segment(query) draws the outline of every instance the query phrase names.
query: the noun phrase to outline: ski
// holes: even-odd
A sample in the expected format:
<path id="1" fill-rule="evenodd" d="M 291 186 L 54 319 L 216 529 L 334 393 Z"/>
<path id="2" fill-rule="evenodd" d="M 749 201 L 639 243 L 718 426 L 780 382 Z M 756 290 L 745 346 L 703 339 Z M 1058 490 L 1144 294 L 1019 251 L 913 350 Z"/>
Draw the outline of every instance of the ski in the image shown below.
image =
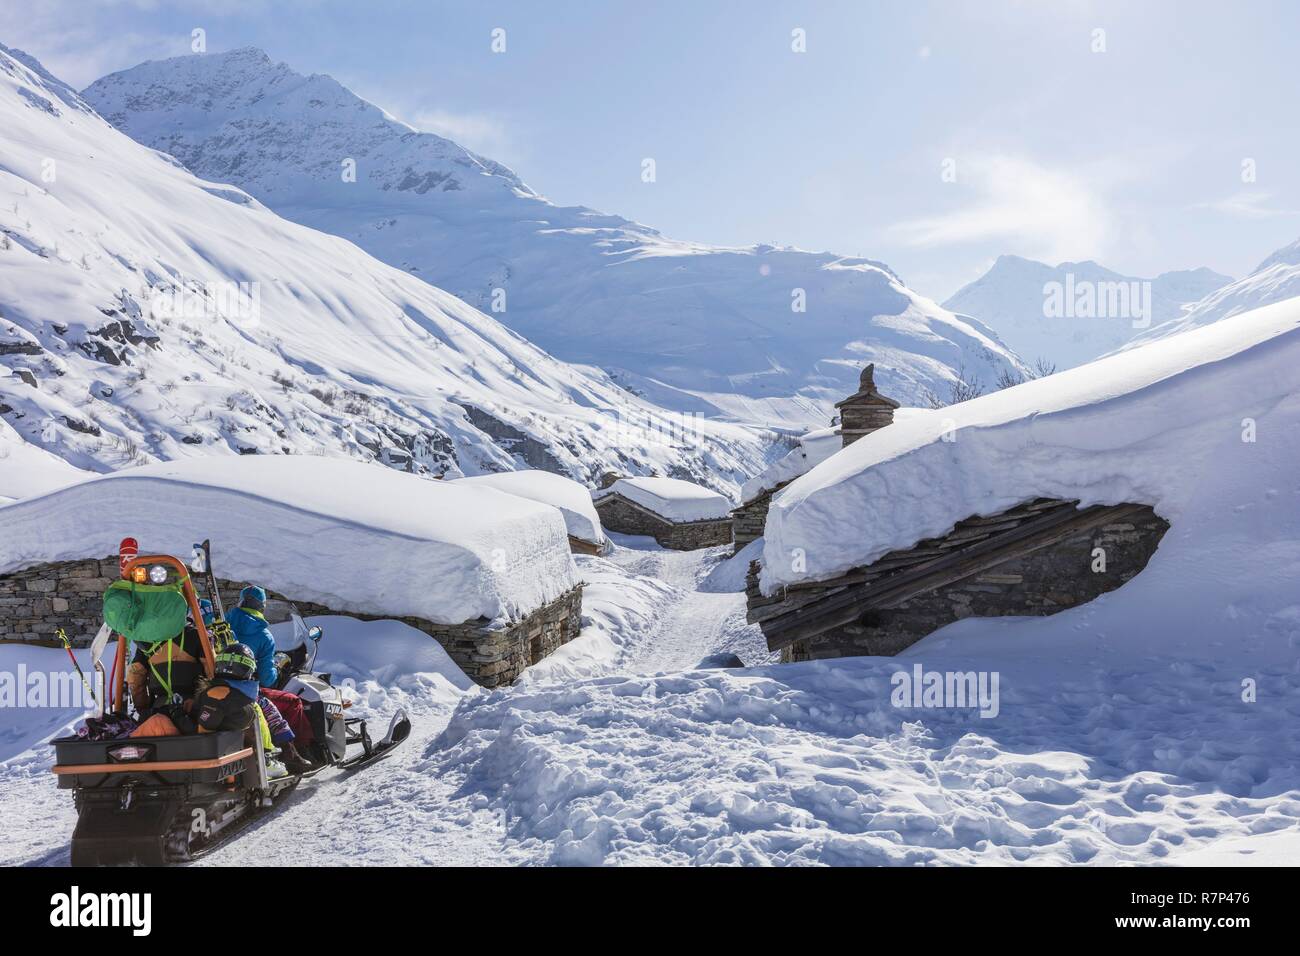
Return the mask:
<path id="1" fill-rule="evenodd" d="M 382 759 L 387 756 L 409 736 L 411 725 L 409 718 L 404 710 L 400 710 L 391 718 L 387 734 L 377 743 L 372 743 L 365 729 L 365 722 L 361 721 L 362 730 L 358 739 L 363 745 L 363 752 L 352 758 L 344 760 L 335 765 L 338 769 L 349 770 L 356 770 Z"/>
<path id="2" fill-rule="evenodd" d="M 213 607 L 214 622 L 211 628 L 214 645 L 214 650 L 219 650 L 232 640 L 229 627 L 226 623 L 224 608 L 211 560 L 211 551 L 210 538 L 193 545 L 193 560 L 190 568 L 202 574 L 209 599 Z"/>

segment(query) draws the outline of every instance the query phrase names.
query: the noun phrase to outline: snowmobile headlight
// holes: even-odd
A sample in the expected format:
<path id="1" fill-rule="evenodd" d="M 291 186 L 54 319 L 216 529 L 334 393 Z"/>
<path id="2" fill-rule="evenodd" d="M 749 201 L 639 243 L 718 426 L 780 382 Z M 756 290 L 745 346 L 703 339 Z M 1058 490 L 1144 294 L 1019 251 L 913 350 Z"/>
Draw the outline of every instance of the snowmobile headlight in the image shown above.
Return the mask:
<path id="1" fill-rule="evenodd" d="M 132 572 L 132 579 L 134 583 L 143 584 L 147 582 L 148 574 L 147 569 L 143 567 L 135 567 Z"/>
<path id="2" fill-rule="evenodd" d="M 154 565 L 149 568 L 148 574 L 150 582 L 156 585 L 161 585 L 166 583 L 168 574 L 168 570 L 166 566 L 162 565 Z"/>

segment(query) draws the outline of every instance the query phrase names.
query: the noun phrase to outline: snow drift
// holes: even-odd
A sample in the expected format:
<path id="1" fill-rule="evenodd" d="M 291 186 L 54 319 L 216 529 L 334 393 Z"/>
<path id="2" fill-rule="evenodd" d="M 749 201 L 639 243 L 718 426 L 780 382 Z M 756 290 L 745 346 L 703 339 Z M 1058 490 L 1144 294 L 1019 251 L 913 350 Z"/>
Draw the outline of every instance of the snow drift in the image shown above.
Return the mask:
<path id="1" fill-rule="evenodd" d="M 449 625 L 480 619 L 514 621 L 577 585 L 564 522 L 556 509 L 486 487 L 425 480 L 376 465 L 326 458 L 278 456 L 196 460 L 146 466 L 95 478 L 49 494 L 0 507 L 0 575 L 46 562 L 114 555 L 123 536 L 137 537 L 143 550 L 189 557 L 194 541 L 211 536 L 217 573 L 228 579 L 256 581 L 269 589 L 345 612 L 417 617 Z"/>
<path id="2" fill-rule="evenodd" d="M 892 675 L 923 655 L 926 665 L 970 670 L 991 666 L 987 658 L 938 657 L 921 643 L 899 659 L 857 658 L 735 670 L 616 677 L 479 695 L 461 702 L 445 733 L 426 751 L 425 772 L 447 779 L 470 806 L 491 806 L 505 821 L 511 854 L 541 863 L 580 865 L 768 865 L 1171 864 L 1226 842 L 1258 837 L 1257 848 L 1294 846 L 1300 829 L 1300 746 L 1288 727 L 1300 677 L 1289 663 L 1258 669 L 1259 701 L 1242 702 L 1238 673 L 1177 660 L 1102 668 L 1071 660 L 1000 659 L 991 664 L 1002 671 L 1002 713 L 991 721 L 966 708 L 900 709 L 891 702 Z"/>
<path id="3" fill-rule="evenodd" d="M 997 512 L 1037 496 L 1079 500 L 1083 504 L 1147 503 L 1173 524 L 1147 568 L 1124 588 L 1093 603 L 1038 623 L 1035 634 L 1089 622 L 1088 633 L 1148 649 L 1160 644 L 1204 651 L 1291 653 L 1300 645 L 1300 609 L 1294 584 L 1300 577 L 1300 450 L 1300 303 L 1293 299 L 963 404 L 921 414 L 867 436 L 799 478 L 775 497 L 767 520 L 761 584 L 766 594 L 798 581 L 829 578 L 924 538 L 947 533 L 960 518 Z"/>

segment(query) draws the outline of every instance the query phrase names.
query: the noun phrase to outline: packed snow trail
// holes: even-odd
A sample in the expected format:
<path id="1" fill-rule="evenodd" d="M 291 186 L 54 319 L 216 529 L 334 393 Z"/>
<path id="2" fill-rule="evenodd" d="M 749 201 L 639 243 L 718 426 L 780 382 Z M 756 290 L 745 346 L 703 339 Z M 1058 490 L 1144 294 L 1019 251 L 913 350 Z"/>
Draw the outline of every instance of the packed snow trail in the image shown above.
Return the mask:
<path id="1" fill-rule="evenodd" d="M 1300 739 L 1294 731 L 1300 676 L 1292 664 L 1250 669 L 1260 688 L 1258 704 L 1242 700 L 1239 664 L 1025 653 L 1027 621 L 965 621 L 894 659 L 860 658 L 766 667 L 751 629 L 738 624 L 740 594 L 707 594 L 697 586 L 727 549 L 675 554 L 625 540 L 610 558 L 579 558 L 579 573 L 590 583 L 583 635 L 509 687 L 489 691 L 473 687 L 429 638 L 398 623 L 326 618 L 321 666 L 355 682 L 356 710 L 380 718 L 403 706 L 413 717 L 413 736 L 391 757 L 353 775 L 327 770 L 292 793 L 277 813 L 256 823 L 202 861 L 214 865 L 478 865 L 640 863 L 859 864 L 1263 862 L 1284 858 L 1300 841 Z M 0 741 L 0 813 L 8 824 L 0 864 L 65 865 L 75 816 L 70 793 L 55 791 L 47 722 L 10 728 Z M 994 720 L 962 708 L 900 710 L 891 700 L 891 674 L 921 663 L 931 670 L 993 668 L 1002 674 L 1000 713 Z M 733 648 L 750 668 L 693 670 L 700 657 Z M 634 576 L 634 571 L 660 573 L 668 582 Z"/>
<path id="2" fill-rule="evenodd" d="M 766 650 L 749 650 L 761 643 L 761 637 L 755 638 L 757 628 L 744 624 L 745 598 L 743 593 L 707 593 L 699 590 L 699 583 L 718 559 L 730 553 L 730 546 L 690 551 L 673 551 L 660 548 L 650 539 L 612 534 L 617 546 L 610 559 L 629 573 L 661 580 L 681 592 L 678 598 L 667 608 L 657 627 L 631 648 L 620 669 L 630 674 L 649 674 L 693 669 L 704 657 L 723 651 L 737 653 L 746 664 L 764 663 Z"/>

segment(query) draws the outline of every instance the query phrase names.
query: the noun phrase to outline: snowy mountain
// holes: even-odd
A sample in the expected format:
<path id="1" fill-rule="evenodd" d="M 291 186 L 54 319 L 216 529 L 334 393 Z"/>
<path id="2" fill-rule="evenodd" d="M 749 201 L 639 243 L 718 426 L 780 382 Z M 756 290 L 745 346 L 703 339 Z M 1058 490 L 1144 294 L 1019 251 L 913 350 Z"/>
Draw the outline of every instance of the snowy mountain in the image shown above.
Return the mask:
<path id="1" fill-rule="evenodd" d="M 202 181 L 167 156 L 141 146 L 100 118 L 78 95 L 25 55 L 0 48 L 0 414 L 18 434 L 79 468 L 103 471 L 156 460 L 210 454 L 299 453 L 377 460 L 415 472 L 474 474 L 533 466 L 588 480 L 605 469 L 696 477 L 729 492 L 764 464 L 765 438 L 740 426 L 683 420 L 627 393 L 602 373 L 559 362 L 489 317 L 419 278 L 382 264 L 346 240 L 286 221 L 237 188 Z"/>
<path id="2" fill-rule="evenodd" d="M 1057 266 L 1004 254 L 984 276 L 962 288 L 944 303 L 944 307 L 958 313 L 978 317 L 1018 354 L 1032 362 L 1042 358 L 1062 369 L 1081 364 L 1119 348 L 1146 329 L 1180 316 L 1188 305 L 1233 280 L 1206 268 L 1165 273 L 1152 279 L 1124 276 L 1091 261 L 1062 263 Z"/>
<path id="3" fill-rule="evenodd" d="M 289 219 L 345 237 L 380 259 L 451 291 L 565 360 L 599 366 L 651 400 L 669 407 L 752 422 L 827 425 L 832 403 L 853 391 L 860 366 L 874 360 L 883 390 L 907 404 L 923 402 L 927 390 L 944 394 L 960 369 L 989 383 L 1018 360 L 978 322 L 958 317 L 908 289 L 888 267 L 874 261 L 767 246 L 720 248 L 665 238 L 652 228 L 586 208 L 556 206 L 532 190 L 512 171 L 436 135 L 415 131 L 324 75 L 303 76 L 254 49 L 153 61 L 99 80 L 83 94 L 107 119 L 137 140 L 171 154 L 201 177 L 236 184 Z"/>
<path id="4" fill-rule="evenodd" d="M 1251 273 L 1210 293 L 1192 306 L 1183 314 L 1144 332 L 1129 343 L 1130 347 L 1161 339 L 1179 332 L 1204 326 L 1253 309 L 1300 295 L 1300 239 L 1270 255 Z"/>

